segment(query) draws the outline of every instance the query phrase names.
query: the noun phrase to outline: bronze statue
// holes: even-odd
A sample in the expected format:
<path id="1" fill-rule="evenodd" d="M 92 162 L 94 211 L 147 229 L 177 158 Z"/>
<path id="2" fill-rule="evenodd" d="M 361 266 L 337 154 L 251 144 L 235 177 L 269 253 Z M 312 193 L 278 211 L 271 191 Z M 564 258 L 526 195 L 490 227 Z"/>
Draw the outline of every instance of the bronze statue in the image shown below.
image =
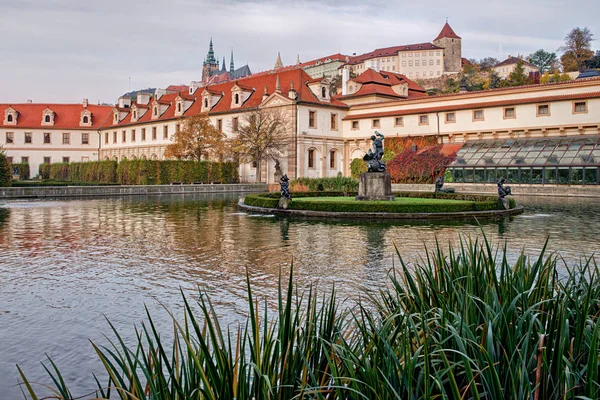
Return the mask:
<path id="1" fill-rule="evenodd" d="M 291 196 L 289 190 L 289 179 L 285 173 L 280 179 L 280 187 L 281 197 L 287 199 L 291 199 Z"/>
<path id="2" fill-rule="evenodd" d="M 502 178 L 497 182 L 498 190 L 498 198 L 500 199 L 504 199 L 507 195 L 511 195 L 512 194 L 511 189 L 509 186 L 504 187 L 505 179 L 506 178 Z"/>
<path id="3" fill-rule="evenodd" d="M 373 150 L 369 149 L 367 153 L 363 158 L 367 164 L 368 168 L 368 172 L 384 172 L 386 169 L 385 163 L 382 160 L 384 152 L 383 143 L 384 135 L 377 131 L 371 137 Z"/>

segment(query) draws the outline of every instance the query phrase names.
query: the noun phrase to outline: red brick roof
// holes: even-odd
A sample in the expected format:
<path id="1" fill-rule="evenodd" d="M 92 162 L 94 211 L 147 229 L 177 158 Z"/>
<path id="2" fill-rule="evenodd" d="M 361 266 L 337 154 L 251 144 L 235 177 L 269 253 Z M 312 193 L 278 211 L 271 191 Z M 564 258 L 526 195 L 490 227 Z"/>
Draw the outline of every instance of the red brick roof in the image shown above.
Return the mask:
<path id="1" fill-rule="evenodd" d="M 399 84 L 408 84 L 408 99 L 412 98 L 426 96 L 425 90 L 404 75 L 386 71 L 377 72 L 371 69 L 368 69 L 352 80 L 362 84 L 360 89 L 355 93 L 338 97 L 342 100 L 348 98 L 370 95 L 374 94 L 399 98 L 406 98 L 395 92 L 391 87 Z"/>
<path id="2" fill-rule="evenodd" d="M 113 107 L 111 106 L 88 104 L 87 108 L 84 108 L 82 104 L 60 104 L 38 103 L 30 104 L 0 104 L 0 112 L 2 116 L 0 119 L 0 127 L 13 128 L 26 128 L 35 129 L 39 128 L 48 129 L 96 129 L 100 128 L 111 114 Z M 19 112 L 16 125 L 4 125 L 4 110 L 11 108 Z M 42 125 L 43 113 L 45 109 L 50 109 L 55 113 L 54 118 L 54 125 Z M 92 113 L 91 122 L 92 126 L 80 126 L 81 118 L 81 113 L 86 110 Z"/>
<path id="3" fill-rule="evenodd" d="M 418 43 L 420 44 L 415 44 L 396 46 L 384 48 L 377 49 L 369 53 L 367 53 L 357 56 L 351 57 L 348 64 L 352 65 L 361 63 L 366 60 L 374 58 L 389 56 L 396 56 L 399 52 L 408 51 L 437 50 L 437 49 L 441 50 L 442 48 L 435 45 L 431 43 Z"/>
<path id="4" fill-rule="evenodd" d="M 442 38 L 452 38 L 461 39 L 453 30 L 448 23 L 447 21 L 438 35 L 434 40 L 434 41 L 438 40 Z"/>

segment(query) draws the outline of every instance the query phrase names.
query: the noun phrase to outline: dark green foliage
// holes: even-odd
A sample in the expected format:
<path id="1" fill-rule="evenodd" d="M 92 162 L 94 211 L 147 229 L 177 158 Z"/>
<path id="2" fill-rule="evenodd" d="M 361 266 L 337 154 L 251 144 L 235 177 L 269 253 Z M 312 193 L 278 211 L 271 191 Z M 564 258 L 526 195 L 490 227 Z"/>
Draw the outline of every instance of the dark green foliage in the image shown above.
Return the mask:
<path id="1" fill-rule="evenodd" d="M 358 179 L 361 173 L 367 172 L 368 168 L 366 163 L 363 159 L 359 158 L 356 158 L 351 161 L 350 166 L 351 176 L 356 179 Z"/>
<path id="2" fill-rule="evenodd" d="M 17 176 L 18 174 L 20 180 L 26 180 L 30 179 L 30 167 L 28 163 L 20 163 L 18 164 L 13 164 L 12 167 L 17 169 Z"/>
<path id="3" fill-rule="evenodd" d="M 183 315 L 172 315 L 171 335 L 161 333 L 148 310 L 134 342 L 126 341 L 109 321 L 114 340 L 92 345 L 109 379 L 97 383 L 96 393 L 84 396 L 112 399 L 212 399 L 317 399 L 321 400 L 404 399 L 600 399 L 599 359 L 600 319 L 600 270 L 593 259 L 567 268 L 557 262 L 560 256 L 547 256 L 544 247 L 536 260 L 522 254 L 512 262 L 506 250 L 494 248 L 484 237 L 484 241 L 461 239 L 460 246 L 444 251 L 439 244 L 414 263 L 408 264 L 402 259 L 378 292 L 368 293 L 358 301 L 340 299 L 335 290 L 320 296 L 313 287 L 302 293 L 293 284 L 293 267 L 287 284 L 280 280 L 277 298 L 273 301 L 259 300 L 251 288 L 251 277 L 247 275 L 247 321 L 235 327 L 224 327 L 206 292 L 202 292 L 195 306 L 182 295 Z M 46 366 L 56 398 L 72 398 L 83 394 L 70 392 L 58 366 L 49 359 Z M 36 389 L 46 392 L 47 387 L 27 380 L 25 373 L 17 365 L 23 392 L 36 399 Z"/>
<path id="4" fill-rule="evenodd" d="M 57 187 L 72 186 L 108 186 L 119 185 L 116 183 L 107 183 L 89 182 L 67 181 L 43 180 L 40 181 L 36 180 L 21 180 L 17 181 L 13 181 L 12 187 L 44 187 L 53 186 Z"/>
<path id="5" fill-rule="evenodd" d="M 358 191 L 358 182 L 356 179 L 348 177 L 339 176 L 334 178 L 301 178 L 295 179 L 290 182 L 290 187 L 293 192 L 295 184 L 299 184 L 308 188 L 309 191 Z M 363 164 L 364 160 L 360 160 Z"/>
<path id="6" fill-rule="evenodd" d="M 40 165 L 40 176 L 45 179 L 64 181 L 106 183 L 117 183 L 125 185 L 143 185 L 181 183 L 238 183 L 238 171 L 237 164 L 230 162 L 221 163 L 204 161 L 200 162 L 192 161 L 166 160 L 162 161 L 154 160 L 130 160 L 121 162 L 111 161 Z"/>
<path id="7" fill-rule="evenodd" d="M 0 187 L 10 187 L 12 182 L 12 168 L 5 155 L 3 151 L 0 150 Z"/>

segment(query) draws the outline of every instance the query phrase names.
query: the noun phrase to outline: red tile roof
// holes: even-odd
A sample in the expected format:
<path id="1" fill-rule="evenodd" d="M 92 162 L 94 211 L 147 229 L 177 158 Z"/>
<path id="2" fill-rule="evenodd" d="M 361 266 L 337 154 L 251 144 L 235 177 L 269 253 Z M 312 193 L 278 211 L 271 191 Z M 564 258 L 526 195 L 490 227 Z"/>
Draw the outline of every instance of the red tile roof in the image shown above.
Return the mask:
<path id="1" fill-rule="evenodd" d="M 435 41 L 436 41 L 442 38 L 452 38 L 461 39 L 453 30 L 448 23 L 447 21 L 438 35 L 434 40 Z"/>
<path id="2" fill-rule="evenodd" d="M 339 97 L 341 100 L 348 98 L 371 95 L 375 94 L 397 98 L 406 98 L 395 92 L 391 87 L 399 84 L 408 84 L 408 98 L 427 96 L 424 89 L 411 80 L 407 78 L 403 75 L 392 72 L 384 71 L 377 72 L 371 69 L 368 69 L 352 80 L 362 84 L 360 89 L 355 93 Z"/>
<path id="3" fill-rule="evenodd" d="M 189 91 L 189 86 L 185 85 L 171 85 L 166 88 L 167 91 L 177 91 L 175 92 Z"/>
<path id="4" fill-rule="evenodd" d="M 529 62 L 518 57 L 514 57 L 510 56 L 506 59 L 493 67 L 497 67 L 509 65 L 516 64 L 520 61 L 523 61 L 523 64 L 530 67 L 535 68 L 537 69 L 538 67 L 530 63 Z"/>
<path id="5" fill-rule="evenodd" d="M 439 49 L 443 49 L 431 43 L 418 43 L 420 44 L 415 44 L 396 46 L 384 48 L 377 49 L 369 53 L 367 53 L 357 56 L 351 57 L 347 64 L 353 65 L 361 63 L 366 60 L 374 58 L 389 56 L 396 56 L 399 52 L 408 51 L 434 50 Z"/>
<path id="6" fill-rule="evenodd" d="M 97 105 L 88 104 L 87 108 L 84 108 L 82 104 L 61 104 L 33 103 L 31 104 L 0 104 L 0 112 L 3 117 L 5 109 L 10 107 L 18 112 L 17 125 L 4 125 L 4 118 L 0 118 L 0 127 L 13 128 L 26 128 L 35 129 L 39 128 L 48 129 L 99 129 L 111 115 L 113 106 Z M 48 108 L 55 113 L 53 126 L 47 125 L 42 125 L 42 112 Z M 91 122 L 92 126 L 80 126 L 81 114 L 85 110 L 92 112 Z"/>
<path id="7" fill-rule="evenodd" d="M 339 53 L 313 60 L 312 60 L 298 64 L 291 65 L 276 69 L 269 70 L 260 72 L 253 74 L 253 76 L 270 74 L 275 72 L 279 73 L 288 71 L 292 70 L 301 69 L 308 67 L 313 66 L 317 64 L 317 62 L 324 63 L 334 61 L 340 61 L 345 63 L 350 57 Z M 326 60 L 329 59 L 329 61 Z"/>

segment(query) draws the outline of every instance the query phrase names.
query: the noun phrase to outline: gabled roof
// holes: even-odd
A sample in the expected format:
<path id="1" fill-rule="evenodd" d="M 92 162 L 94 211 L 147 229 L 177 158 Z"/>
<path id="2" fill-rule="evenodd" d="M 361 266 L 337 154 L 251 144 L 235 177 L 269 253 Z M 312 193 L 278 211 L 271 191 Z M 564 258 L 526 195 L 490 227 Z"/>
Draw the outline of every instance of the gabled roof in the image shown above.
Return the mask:
<path id="1" fill-rule="evenodd" d="M 436 41 L 442 38 L 452 38 L 461 39 L 454 31 L 447 22 L 446 22 L 442 29 L 438 35 L 434 40 L 435 41 Z"/>
<path id="2" fill-rule="evenodd" d="M 506 59 L 493 67 L 499 67 L 509 65 L 516 64 L 520 61 L 523 61 L 523 64 L 530 67 L 535 68 L 537 69 L 538 67 L 518 57 L 514 57 L 510 56 Z"/>
<path id="3" fill-rule="evenodd" d="M 419 43 L 415 44 L 396 46 L 377 49 L 369 53 L 366 53 L 358 56 L 350 57 L 348 64 L 352 65 L 357 64 L 369 59 L 382 57 L 389 56 L 396 56 L 399 52 L 410 51 L 433 50 L 443 49 L 431 43 Z"/>
<path id="4" fill-rule="evenodd" d="M 112 106 L 88 104 L 87 109 L 81 104 L 49 104 L 28 103 L 26 104 L 0 104 L 0 113 L 4 113 L 7 108 L 11 108 L 19 113 L 16 127 L 21 128 L 29 128 L 33 129 L 37 128 L 50 129 L 96 129 L 100 128 L 111 114 L 114 107 Z M 48 109 L 54 112 L 54 125 L 50 126 L 41 124 L 43 112 Z M 92 113 L 92 126 L 80 126 L 81 118 L 81 114 L 85 109 Z M 0 127 L 5 127 L 3 117 L 0 121 Z M 6 127 L 15 128 L 15 125 L 6 125 Z"/>
<path id="5" fill-rule="evenodd" d="M 175 92 L 189 91 L 189 87 L 186 85 L 169 85 L 166 89 L 166 91 L 177 91 Z"/>
<path id="6" fill-rule="evenodd" d="M 382 71 L 378 72 L 372 69 L 368 69 L 352 80 L 358 83 L 361 83 L 361 87 L 357 92 L 339 97 L 341 99 L 371 95 L 379 95 L 397 98 L 411 98 L 427 96 L 425 90 L 404 75 L 386 71 Z M 403 96 L 394 91 L 392 87 L 401 84 L 408 84 L 408 90 L 407 96 Z"/>

